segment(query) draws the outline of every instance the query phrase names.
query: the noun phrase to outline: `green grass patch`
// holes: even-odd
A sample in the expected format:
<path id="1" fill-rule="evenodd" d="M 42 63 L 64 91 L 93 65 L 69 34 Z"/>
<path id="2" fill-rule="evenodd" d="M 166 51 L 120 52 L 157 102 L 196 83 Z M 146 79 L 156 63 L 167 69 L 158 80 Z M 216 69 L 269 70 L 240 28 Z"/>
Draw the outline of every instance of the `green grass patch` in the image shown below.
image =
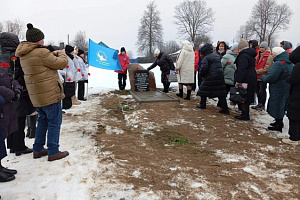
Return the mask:
<path id="1" fill-rule="evenodd" d="M 173 138 L 172 141 L 173 143 L 180 144 L 189 144 L 190 143 L 188 139 L 180 137 L 175 137 L 177 138 Z"/>

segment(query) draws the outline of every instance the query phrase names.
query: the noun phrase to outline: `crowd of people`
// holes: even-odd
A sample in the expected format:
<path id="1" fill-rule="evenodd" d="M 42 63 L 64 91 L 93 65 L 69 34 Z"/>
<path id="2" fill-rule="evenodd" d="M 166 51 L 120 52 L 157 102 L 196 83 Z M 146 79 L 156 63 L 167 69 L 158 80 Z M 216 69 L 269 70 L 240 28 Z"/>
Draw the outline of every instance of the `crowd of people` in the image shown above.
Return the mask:
<path id="1" fill-rule="evenodd" d="M 88 65 L 85 59 L 85 52 L 82 50 L 67 44 L 63 50 L 58 50 L 58 47 L 48 46 L 44 46 L 44 33 L 40 30 L 31 24 L 27 24 L 26 41 L 20 43 L 18 36 L 12 33 L 4 32 L 0 34 L 0 105 L 0 182 L 7 182 L 15 179 L 16 170 L 6 168 L 1 164 L 1 160 L 7 156 L 5 141 L 6 139 L 9 153 L 13 153 L 18 156 L 25 154 L 33 153 L 33 158 L 37 159 L 48 155 L 48 161 L 53 161 L 64 158 L 70 154 L 66 151 L 59 151 L 59 143 L 60 129 L 62 121 L 62 113 L 73 106 L 81 104 L 78 100 L 87 101 L 87 94 L 85 91 L 85 85 L 88 81 Z M 35 138 L 33 148 L 27 147 L 25 143 L 25 133 L 26 121 L 28 126 L 26 136 L 30 138 Z M 47 138 L 47 149 L 44 146 Z M 78 92 L 76 97 L 75 92 Z"/>
<path id="2" fill-rule="evenodd" d="M 260 43 L 256 40 L 245 41 L 242 37 L 238 43 L 234 43 L 231 47 L 224 41 L 218 41 L 215 47 L 209 43 L 200 45 L 198 52 L 189 41 L 182 42 L 182 48 L 177 58 L 175 67 L 169 55 L 156 49 L 154 53 L 156 60 L 147 70 L 151 70 L 158 65 L 162 73 L 161 75 L 164 88 L 163 92 L 168 93 L 170 82 L 167 80 L 171 70 L 175 70 L 177 75 L 179 92 L 177 96 L 183 99 L 183 86 L 187 86 L 187 92 L 185 100 L 190 100 L 191 92 L 198 86 L 197 96 L 200 96 L 200 103 L 197 108 L 202 109 L 206 109 L 207 98 L 218 98 L 218 102 L 217 106 L 220 107 L 219 113 L 226 114 L 230 114 L 226 98 L 230 92 L 231 88 L 241 87 L 246 93 L 245 100 L 238 102 L 231 102 L 237 105 L 242 114 L 234 116 L 236 119 L 246 121 L 250 120 L 250 104 L 253 110 L 261 111 L 265 109 L 265 104 L 267 100 L 267 87 L 269 84 L 269 96 L 267 108 L 268 114 L 275 119 L 268 127 L 269 130 L 282 132 L 283 125 L 283 118 L 286 113 L 289 119 L 289 132 L 290 138 L 281 140 L 285 143 L 294 145 L 298 145 L 300 141 L 300 118 L 297 118 L 297 114 L 300 115 L 300 76 L 299 72 L 300 64 L 300 46 L 292 52 L 292 44 L 287 41 L 282 41 L 278 46 L 271 49 L 266 41 Z"/>
<path id="3" fill-rule="evenodd" d="M 69 155 L 69 151 L 59 151 L 59 144 L 60 130 L 62 122 L 62 115 L 64 111 L 87 100 L 86 83 L 88 83 L 88 65 L 85 59 L 85 51 L 67 44 L 62 51 L 50 45 L 44 46 L 44 33 L 31 24 L 27 24 L 26 41 L 21 43 L 15 34 L 5 32 L 0 34 L 1 53 L 0 58 L 0 164 L 0 183 L 15 179 L 16 170 L 6 168 L 2 166 L 1 161 L 7 154 L 5 140 L 7 140 L 7 150 L 17 156 L 24 154 L 33 153 L 33 158 L 37 159 L 48 155 L 48 161 L 53 161 L 64 158 Z M 198 87 L 197 95 L 201 97 L 200 103 L 196 108 L 207 109 L 207 98 L 218 98 L 219 113 L 229 115 L 230 112 L 226 98 L 232 87 L 240 87 L 247 91 L 246 99 L 237 103 L 241 114 L 234 117 L 239 120 L 250 120 L 250 104 L 256 103 L 255 93 L 257 97 L 257 104 L 252 106 L 251 108 L 258 111 L 265 110 L 265 104 L 267 100 L 267 88 L 268 84 L 270 96 L 268 100 L 267 111 L 274 120 L 267 129 L 282 132 L 283 125 L 283 118 L 286 112 L 289 119 L 289 139 L 282 139 L 284 143 L 298 145 L 300 140 L 300 108 L 300 46 L 292 51 L 292 44 L 287 41 L 282 41 L 279 47 L 269 48 L 268 43 L 264 41 L 259 44 L 256 40 L 245 41 L 242 37 L 239 42 L 230 46 L 224 41 L 218 41 L 216 46 L 209 43 L 200 45 L 198 51 L 189 40 L 182 43 L 182 49 L 177 58 L 176 66 L 169 55 L 157 49 L 153 52 L 157 60 L 147 69 L 148 71 L 159 65 L 161 72 L 161 81 L 164 87 L 163 92 L 168 93 L 170 84 L 169 77 L 171 69 L 177 74 L 179 93 L 176 95 L 180 98 L 184 97 L 183 87 L 186 86 L 187 90 L 185 100 L 190 100 L 192 91 Z M 118 55 L 122 70 L 117 71 L 118 77 L 119 89 L 124 90 L 126 86 L 127 70 L 130 61 L 123 46 Z M 26 121 L 28 127 L 26 136 L 35 139 L 32 149 L 25 145 L 25 131 Z M 44 147 L 47 137 L 47 148 Z"/>

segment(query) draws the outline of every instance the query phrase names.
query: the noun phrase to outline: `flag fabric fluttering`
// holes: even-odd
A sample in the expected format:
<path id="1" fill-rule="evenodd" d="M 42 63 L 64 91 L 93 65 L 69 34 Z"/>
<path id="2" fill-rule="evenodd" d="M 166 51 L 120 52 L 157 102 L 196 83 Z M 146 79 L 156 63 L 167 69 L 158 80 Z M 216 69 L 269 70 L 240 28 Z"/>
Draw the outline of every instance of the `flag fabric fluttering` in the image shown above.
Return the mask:
<path id="1" fill-rule="evenodd" d="M 110 70 L 122 70 L 118 57 L 118 52 L 117 50 L 105 47 L 94 42 L 90 39 L 89 40 L 89 44 L 88 63 L 91 67 L 92 66 L 99 68 Z"/>

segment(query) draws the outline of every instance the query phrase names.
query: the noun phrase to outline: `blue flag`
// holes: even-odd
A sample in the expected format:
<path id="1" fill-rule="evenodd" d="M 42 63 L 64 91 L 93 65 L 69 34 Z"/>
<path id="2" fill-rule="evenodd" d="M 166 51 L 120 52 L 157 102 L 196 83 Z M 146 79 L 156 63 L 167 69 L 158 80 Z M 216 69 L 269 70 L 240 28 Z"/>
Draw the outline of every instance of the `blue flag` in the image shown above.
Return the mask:
<path id="1" fill-rule="evenodd" d="M 89 65 L 99 68 L 111 70 L 122 70 L 118 57 L 118 51 L 114 49 L 108 48 L 100 45 L 94 42 L 90 39 L 89 40 L 89 46 L 88 61 Z"/>

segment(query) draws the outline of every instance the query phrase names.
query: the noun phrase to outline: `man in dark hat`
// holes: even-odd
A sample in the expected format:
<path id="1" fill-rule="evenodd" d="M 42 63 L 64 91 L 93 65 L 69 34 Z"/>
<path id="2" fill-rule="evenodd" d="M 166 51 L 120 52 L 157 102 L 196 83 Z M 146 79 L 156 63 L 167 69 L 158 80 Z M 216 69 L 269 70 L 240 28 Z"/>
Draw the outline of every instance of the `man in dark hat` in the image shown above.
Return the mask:
<path id="1" fill-rule="evenodd" d="M 60 101 L 64 98 L 63 87 L 58 75 L 57 70 L 65 68 L 67 64 L 67 57 L 64 51 L 59 51 L 52 53 L 46 48 L 43 47 L 44 41 L 44 34 L 39 28 L 34 28 L 32 24 L 27 24 L 26 39 L 27 41 L 20 44 L 16 51 L 16 56 L 20 58 L 21 65 L 24 72 L 25 81 L 30 98 L 39 115 L 38 119 L 38 123 L 35 140 L 33 147 L 33 159 L 48 155 L 48 161 L 54 161 L 65 157 L 69 155 L 68 151 L 60 152 L 59 149 L 59 143 L 60 129 L 62 121 L 62 110 Z M 48 149 L 44 148 L 46 137 L 47 133 L 47 145 Z"/>

